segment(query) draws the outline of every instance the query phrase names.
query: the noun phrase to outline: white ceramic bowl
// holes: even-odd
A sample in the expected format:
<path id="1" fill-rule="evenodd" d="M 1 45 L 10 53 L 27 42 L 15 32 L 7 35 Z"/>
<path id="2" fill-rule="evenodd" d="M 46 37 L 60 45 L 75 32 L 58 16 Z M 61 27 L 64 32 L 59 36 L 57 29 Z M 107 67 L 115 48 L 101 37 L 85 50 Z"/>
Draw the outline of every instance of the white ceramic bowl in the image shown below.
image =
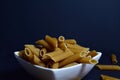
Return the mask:
<path id="1" fill-rule="evenodd" d="M 87 75 L 92 69 L 95 65 L 93 64 L 80 64 L 69 67 L 64 68 L 56 69 L 47 68 L 35 65 L 32 64 L 26 61 L 19 57 L 18 52 L 14 52 L 14 54 L 17 60 L 20 62 L 24 69 L 35 77 L 42 80 L 75 80 L 77 78 L 81 78 L 81 79 Z M 101 52 L 98 52 L 98 55 L 94 57 L 94 59 L 99 60 L 102 54 Z"/>

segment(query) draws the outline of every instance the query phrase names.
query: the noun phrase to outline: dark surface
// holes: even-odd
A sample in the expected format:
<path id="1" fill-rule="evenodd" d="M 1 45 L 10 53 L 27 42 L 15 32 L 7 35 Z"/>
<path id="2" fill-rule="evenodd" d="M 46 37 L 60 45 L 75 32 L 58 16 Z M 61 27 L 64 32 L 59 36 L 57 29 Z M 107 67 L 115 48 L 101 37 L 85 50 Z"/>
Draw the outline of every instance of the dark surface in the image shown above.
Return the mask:
<path id="1" fill-rule="evenodd" d="M 0 80 L 24 80 L 22 79 L 30 80 L 34 80 L 34 78 L 24 71 L 22 67 L 18 63 L 14 57 L 13 52 L 18 50 L 22 50 L 23 49 L 23 45 L 27 43 L 33 43 L 37 40 L 43 38 L 47 34 L 56 37 L 60 35 L 62 35 L 66 37 L 67 38 L 75 38 L 78 42 L 80 44 L 86 47 L 90 47 L 92 49 L 90 50 L 95 49 L 103 53 L 102 58 L 101 56 L 100 63 L 103 64 L 111 64 L 110 60 L 110 56 L 113 52 L 114 53 L 116 54 L 119 60 L 119 66 L 120 64 L 120 4 L 119 6 L 120 2 L 119 0 L 69 0 L 59 0 L 61 1 L 56 0 L 50 1 L 52 0 L 47 0 L 42 1 L 38 0 L 34 1 L 30 0 L 19 0 L 21 1 L 13 0 L 15 1 L 11 0 L 7 1 L 3 0 L 0 3 L 0 14 L 1 18 L 0 27 L 0 37 L 1 35 L 0 42 Z M 103 71 L 99 70 L 95 67 L 83 80 L 100 80 L 100 74 L 104 74 L 109 75 L 120 78 L 120 71 Z"/>

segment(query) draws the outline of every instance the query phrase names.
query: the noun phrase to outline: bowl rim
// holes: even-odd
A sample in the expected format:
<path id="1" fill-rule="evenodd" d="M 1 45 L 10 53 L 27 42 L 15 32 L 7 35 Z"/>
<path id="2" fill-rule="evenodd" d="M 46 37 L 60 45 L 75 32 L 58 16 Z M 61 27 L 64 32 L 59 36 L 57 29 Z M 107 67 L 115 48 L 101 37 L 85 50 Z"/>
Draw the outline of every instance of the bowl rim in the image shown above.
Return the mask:
<path id="1" fill-rule="evenodd" d="M 88 63 L 82 63 L 68 67 L 65 67 L 56 69 L 48 68 L 37 65 L 31 63 L 21 58 L 18 54 L 19 51 L 15 51 L 14 54 L 14 56 L 18 59 L 23 61 L 28 64 L 30 64 L 35 67 L 46 70 L 52 71 L 56 71 L 69 69 L 80 66 Z M 99 60 L 102 55 L 102 53 L 101 52 L 97 52 L 98 54 L 94 57 L 92 58 L 95 59 L 99 56 L 98 62 L 99 64 Z M 95 64 L 89 64 L 92 65 L 97 65 Z"/>

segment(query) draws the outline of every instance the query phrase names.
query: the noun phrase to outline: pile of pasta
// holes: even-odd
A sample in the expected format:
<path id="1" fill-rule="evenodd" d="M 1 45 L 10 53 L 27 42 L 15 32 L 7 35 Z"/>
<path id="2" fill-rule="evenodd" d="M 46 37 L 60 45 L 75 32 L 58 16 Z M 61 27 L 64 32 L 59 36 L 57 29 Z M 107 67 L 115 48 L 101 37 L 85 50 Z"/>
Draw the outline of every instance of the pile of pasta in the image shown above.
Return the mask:
<path id="1" fill-rule="evenodd" d="M 99 62 L 96 60 L 92 58 L 97 55 L 97 52 L 94 50 L 90 51 L 89 48 L 84 47 L 80 45 L 78 45 L 75 39 L 65 39 L 65 37 L 63 36 L 59 36 L 58 38 L 49 36 L 50 35 L 46 35 L 45 38 L 46 39 L 41 39 L 36 41 L 35 43 L 36 43 L 35 45 L 29 44 L 25 44 L 24 47 L 25 47 L 24 50 L 19 51 L 19 56 L 24 59 L 30 62 L 31 63 L 41 66 L 49 68 L 53 68 L 55 69 L 65 67 L 71 66 L 81 63 L 93 64 L 97 64 Z"/>

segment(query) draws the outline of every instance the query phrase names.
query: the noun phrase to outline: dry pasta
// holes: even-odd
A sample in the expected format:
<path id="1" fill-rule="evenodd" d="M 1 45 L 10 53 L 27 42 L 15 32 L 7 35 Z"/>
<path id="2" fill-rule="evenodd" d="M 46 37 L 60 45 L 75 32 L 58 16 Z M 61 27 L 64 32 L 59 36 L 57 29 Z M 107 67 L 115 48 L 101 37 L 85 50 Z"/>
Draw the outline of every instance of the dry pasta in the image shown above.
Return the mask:
<path id="1" fill-rule="evenodd" d="M 46 42 L 47 42 L 54 48 L 56 48 L 58 46 L 58 42 L 56 38 L 52 38 L 51 36 L 47 35 L 45 37 Z"/>
<path id="2" fill-rule="evenodd" d="M 98 54 L 94 49 L 92 52 L 91 50 L 88 54 L 88 57 L 90 55 L 92 57 L 96 56 Z"/>
<path id="3" fill-rule="evenodd" d="M 75 54 L 73 55 L 72 55 L 62 61 L 61 61 L 59 66 L 62 67 L 75 61 L 79 59 L 80 57 L 81 59 L 80 54 Z"/>
<path id="4" fill-rule="evenodd" d="M 46 34 L 45 39 L 41 39 L 36 41 L 36 45 L 29 44 L 25 44 L 24 47 L 25 47 L 24 50 L 19 51 L 19 56 L 24 59 L 36 65 L 42 66 L 44 67 L 58 69 L 58 68 L 67 67 L 79 64 L 79 63 L 96 64 L 99 62 L 91 58 L 97 55 L 97 52 L 95 51 L 90 51 L 90 49 L 89 48 L 78 45 L 75 39 L 65 39 L 65 37 L 63 36 L 59 36 L 58 38 L 52 37 L 48 35 L 47 36 Z"/>
<path id="5" fill-rule="evenodd" d="M 57 62 L 55 63 L 53 63 L 52 68 L 55 69 L 59 68 L 59 63 Z"/>
<path id="6" fill-rule="evenodd" d="M 117 62 L 117 58 L 115 54 L 113 54 L 112 53 L 111 58 L 113 64 L 117 64 L 118 60 Z"/>
<path id="7" fill-rule="evenodd" d="M 77 43 L 75 39 L 67 39 L 66 38 L 65 43 L 72 44 L 76 44 Z"/>
<path id="8" fill-rule="evenodd" d="M 51 51 L 52 49 L 50 45 L 44 40 L 39 40 L 35 42 L 40 45 L 41 45 L 47 49 Z"/>
<path id="9" fill-rule="evenodd" d="M 101 70 L 120 70 L 120 66 L 118 65 L 95 65 Z"/>
<path id="10" fill-rule="evenodd" d="M 26 47 L 24 48 L 29 48 L 31 52 L 37 56 L 39 56 L 39 52 L 40 50 L 33 45 L 28 44 L 24 45 Z"/>
<path id="11" fill-rule="evenodd" d="M 59 36 L 58 39 L 59 42 L 64 42 L 65 40 L 64 36 Z"/>
<path id="12" fill-rule="evenodd" d="M 101 75 L 102 80 L 120 80 L 119 78 L 117 78 L 110 76 L 102 74 Z"/>

